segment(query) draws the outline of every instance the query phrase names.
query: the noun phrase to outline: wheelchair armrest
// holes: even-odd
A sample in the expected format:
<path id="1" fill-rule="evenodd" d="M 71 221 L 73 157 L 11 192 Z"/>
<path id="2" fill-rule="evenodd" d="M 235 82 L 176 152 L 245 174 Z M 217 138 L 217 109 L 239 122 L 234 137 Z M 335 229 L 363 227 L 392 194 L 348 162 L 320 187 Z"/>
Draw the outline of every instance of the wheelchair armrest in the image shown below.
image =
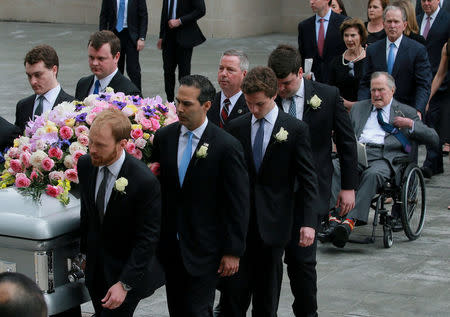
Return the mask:
<path id="1" fill-rule="evenodd" d="M 412 162 L 412 161 L 409 157 L 405 156 L 401 156 L 399 157 L 395 157 L 393 160 L 393 164 L 398 165 L 396 164 L 406 165 Z"/>

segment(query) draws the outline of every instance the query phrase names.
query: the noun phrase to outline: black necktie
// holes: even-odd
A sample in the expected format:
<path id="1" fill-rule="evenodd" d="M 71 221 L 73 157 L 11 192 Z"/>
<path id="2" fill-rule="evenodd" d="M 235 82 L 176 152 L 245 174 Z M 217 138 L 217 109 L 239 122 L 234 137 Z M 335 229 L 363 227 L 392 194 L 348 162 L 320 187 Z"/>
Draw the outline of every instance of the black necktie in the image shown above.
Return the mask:
<path id="1" fill-rule="evenodd" d="M 105 210 L 105 202 L 106 188 L 110 173 L 107 167 L 106 166 L 102 168 L 103 176 L 103 178 L 101 183 L 99 187 L 96 199 L 96 205 L 98 210 L 100 222 L 101 223 L 103 222 L 103 218 Z"/>
<path id="2" fill-rule="evenodd" d="M 34 116 L 33 120 L 36 116 L 40 116 L 42 114 L 43 110 L 43 104 L 44 96 L 42 95 L 41 94 L 38 98 L 38 107 L 37 105 L 35 112 L 34 111 Z"/>

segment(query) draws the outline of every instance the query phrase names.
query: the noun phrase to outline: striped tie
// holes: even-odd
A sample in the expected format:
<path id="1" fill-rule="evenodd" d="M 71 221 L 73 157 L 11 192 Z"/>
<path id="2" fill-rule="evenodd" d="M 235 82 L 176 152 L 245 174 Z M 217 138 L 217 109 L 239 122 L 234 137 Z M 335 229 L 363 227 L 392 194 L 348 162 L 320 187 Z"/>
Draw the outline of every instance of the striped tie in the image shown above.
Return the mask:
<path id="1" fill-rule="evenodd" d="M 224 128 L 225 125 L 228 118 L 229 107 L 231 104 L 230 100 L 228 98 L 224 100 L 224 105 L 222 108 L 220 115 L 220 120 L 219 124 L 220 128 Z"/>

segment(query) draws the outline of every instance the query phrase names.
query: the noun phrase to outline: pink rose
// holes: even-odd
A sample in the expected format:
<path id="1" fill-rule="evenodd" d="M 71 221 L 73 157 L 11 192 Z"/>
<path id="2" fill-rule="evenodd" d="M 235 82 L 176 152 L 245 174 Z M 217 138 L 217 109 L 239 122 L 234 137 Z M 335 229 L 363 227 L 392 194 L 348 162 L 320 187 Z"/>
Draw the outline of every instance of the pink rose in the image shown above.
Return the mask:
<path id="1" fill-rule="evenodd" d="M 73 155 L 72 157 L 73 159 L 74 164 L 77 164 L 79 158 L 87 153 L 84 153 L 86 152 L 80 150 L 76 150 Z"/>
<path id="2" fill-rule="evenodd" d="M 25 188 L 30 186 L 31 182 L 31 181 L 26 175 L 22 173 L 18 173 L 16 176 L 15 185 L 16 187 L 21 188 Z"/>
<path id="3" fill-rule="evenodd" d="M 18 158 L 19 154 L 19 149 L 15 147 L 13 147 L 9 149 L 8 153 L 7 153 L 10 158 Z"/>
<path id="4" fill-rule="evenodd" d="M 132 153 L 133 156 L 139 160 L 141 160 L 143 155 L 141 150 L 137 148 L 136 148 L 134 152 L 135 153 Z"/>
<path id="5" fill-rule="evenodd" d="M 127 144 L 125 148 L 125 149 L 129 154 L 133 154 L 136 148 L 135 144 L 132 142 L 127 142 Z"/>
<path id="6" fill-rule="evenodd" d="M 86 123 L 90 125 L 92 125 L 92 123 L 96 116 L 96 113 L 91 113 L 87 115 L 86 118 Z"/>
<path id="7" fill-rule="evenodd" d="M 143 132 L 142 129 L 136 129 L 131 131 L 131 136 L 133 139 L 137 139 L 143 136 Z"/>
<path id="8" fill-rule="evenodd" d="M 69 139 L 73 136 L 74 132 L 73 132 L 72 128 L 71 128 L 67 126 L 62 126 L 59 132 L 61 137 L 64 139 L 68 140 Z"/>
<path id="9" fill-rule="evenodd" d="M 55 198 L 59 195 L 64 192 L 64 189 L 59 186 L 57 186 L 47 185 L 46 192 L 46 194 L 52 197 L 56 197 Z"/>
<path id="10" fill-rule="evenodd" d="M 22 165 L 20 160 L 16 159 L 12 159 L 11 161 L 10 159 L 10 166 L 12 170 L 16 173 L 21 173 L 23 170 Z"/>
<path id="11" fill-rule="evenodd" d="M 28 168 L 30 166 L 30 162 L 31 154 L 28 152 L 24 152 L 20 154 L 20 160 L 22 163 L 24 167 Z"/>
<path id="12" fill-rule="evenodd" d="M 149 167 L 152 172 L 155 176 L 159 176 L 160 174 L 160 164 L 159 162 L 155 162 L 150 164 L 149 163 Z"/>
<path id="13" fill-rule="evenodd" d="M 88 135 L 89 131 L 88 127 L 84 126 L 85 125 L 80 125 L 75 128 L 75 135 L 78 137 L 83 134 L 86 135 Z"/>
<path id="14" fill-rule="evenodd" d="M 78 175 L 76 169 L 68 169 L 64 172 L 66 179 L 67 179 L 72 182 L 77 183 L 78 183 Z"/>
<path id="15" fill-rule="evenodd" d="M 152 123 L 152 129 L 150 130 L 154 131 L 158 130 L 160 128 L 160 124 L 159 121 L 153 118 L 150 119 Z"/>
<path id="16" fill-rule="evenodd" d="M 146 140 L 142 138 L 139 138 L 135 140 L 135 143 L 136 147 L 143 149 L 146 146 L 147 142 Z"/>
<path id="17" fill-rule="evenodd" d="M 150 120 L 146 118 L 142 118 L 140 121 L 140 123 L 142 126 L 144 130 L 148 130 L 151 129 L 152 125 L 152 124 L 151 120 Z"/>
<path id="18" fill-rule="evenodd" d="M 49 179 L 52 180 L 56 181 L 60 180 L 64 180 L 65 179 L 65 175 L 64 172 L 60 171 L 53 171 L 49 173 Z"/>
<path id="19" fill-rule="evenodd" d="M 33 169 L 33 170 L 30 176 L 30 179 L 33 181 L 37 179 L 38 179 L 38 173 L 37 175 L 36 170 Z"/>
<path id="20" fill-rule="evenodd" d="M 89 137 L 87 135 L 83 134 L 82 134 L 78 136 L 78 142 L 83 145 L 86 146 L 90 145 L 89 144 Z"/>
<path id="21" fill-rule="evenodd" d="M 20 150 L 21 152 L 30 151 L 30 146 L 27 144 L 25 144 L 21 146 Z"/>
<path id="22" fill-rule="evenodd" d="M 48 153 L 49 157 L 57 158 L 55 159 L 59 160 L 61 159 L 63 155 L 63 151 L 58 147 L 51 147 Z"/>
<path id="23" fill-rule="evenodd" d="M 45 171 L 49 171 L 53 168 L 55 164 L 53 160 L 51 158 L 47 157 L 43 159 L 41 163 L 42 167 Z"/>

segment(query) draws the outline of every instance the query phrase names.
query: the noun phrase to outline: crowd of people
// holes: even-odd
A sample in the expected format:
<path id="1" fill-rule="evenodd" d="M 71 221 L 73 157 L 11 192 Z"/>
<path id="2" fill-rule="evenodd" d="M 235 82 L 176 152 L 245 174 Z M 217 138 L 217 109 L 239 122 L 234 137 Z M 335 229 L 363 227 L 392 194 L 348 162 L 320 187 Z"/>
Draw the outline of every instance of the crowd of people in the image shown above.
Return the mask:
<path id="1" fill-rule="evenodd" d="M 153 141 L 152 160 L 160 166 L 156 178 L 144 164 L 123 151 L 131 129 L 130 121 L 118 110 L 105 110 L 95 118 L 90 130 L 89 153 L 78 161 L 81 198 L 81 253 L 85 262 L 86 283 L 97 316 L 132 316 L 138 302 L 165 283 L 170 316 L 244 316 L 252 303 L 252 316 L 277 316 L 283 269 L 283 254 L 294 300 L 292 307 L 295 316 L 317 316 L 317 284 L 316 261 L 317 238 L 341 248 L 345 247 L 355 225 L 367 223 L 371 199 L 384 182 L 399 170 L 394 158 L 401 156 L 418 158 L 412 143 L 427 144 L 427 157 L 421 168 L 426 178 L 443 172 L 442 146 L 449 142 L 450 92 L 448 86 L 448 65 L 450 30 L 450 0 L 418 0 L 416 10 L 408 0 L 368 0 L 367 22 L 349 17 L 341 0 L 309 0 L 314 15 L 298 24 L 298 47 L 279 45 L 268 57 L 267 65 L 249 69 L 249 58 L 245 52 L 235 49 L 224 50 L 218 65 L 217 80 L 221 90 L 217 93 L 209 79 L 201 75 L 190 75 L 192 49 L 206 40 L 195 22 L 206 13 L 203 0 L 179 1 L 164 0 L 158 46 L 162 51 L 166 97 L 176 103 L 179 121 L 157 131 Z M 109 87 L 129 95 L 141 95 L 139 52 L 144 46 L 148 20 L 145 1 L 104 0 L 100 16 L 100 31 L 91 34 L 87 50 L 92 74 L 79 80 L 74 98 L 63 91 L 57 79 L 59 64 L 56 51 L 48 45 L 39 45 L 28 52 L 24 61 L 25 70 L 34 94 L 17 102 L 15 125 L 0 120 L 2 147 L 10 146 L 13 138 L 22 132 L 27 122 L 63 101 L 82 100 L 90 94 L 100 94 Z M 364 143 L 367 151 L 367 165 L 358 164 L 357 142 Z M 115 182 L 120 178 L 128 179 L 125 196 L 115 194 Z M 220 292 L 219 305 L 213 309 L 216 287 Z M 175 68 L 179 70 L 179 88 L 175 94 Z M 79 308 L 74 308 L 71 314 L 79 314 Z M 338 158 L 332 161 L 334 148 Z"/>

